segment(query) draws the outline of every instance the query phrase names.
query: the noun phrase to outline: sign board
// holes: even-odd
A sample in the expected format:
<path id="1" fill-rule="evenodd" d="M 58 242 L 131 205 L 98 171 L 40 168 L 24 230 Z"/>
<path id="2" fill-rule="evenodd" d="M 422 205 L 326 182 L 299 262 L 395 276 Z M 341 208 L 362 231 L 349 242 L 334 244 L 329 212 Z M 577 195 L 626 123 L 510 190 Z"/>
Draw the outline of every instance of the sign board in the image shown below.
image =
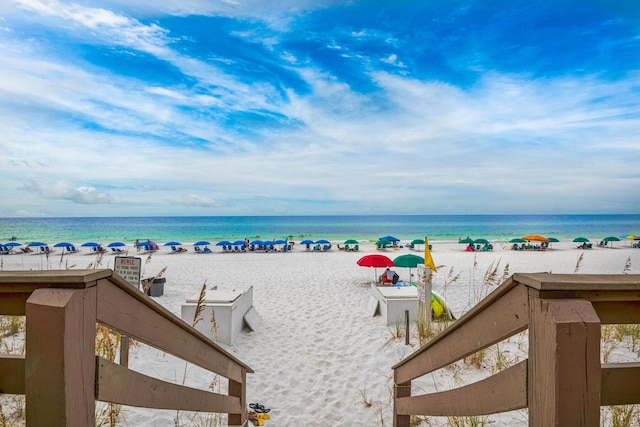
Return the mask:
<path id="1" fill-rule="evenodd" d="M 114 264 L 114 272 L 124 279 L 126 281 L 133 286 L 138 289 L 140 288 L 141 264 L 141 258 L 137 257 L 124 257 L 116 256 Z"/>
<path id="2" fill-rule="evenodd" d="M 417 289 L 418 301 L 424 303 L 426 300 L 426 290 L 427 286 L 426 283 L 430 277 L 428 273 L 427 269 L 424 265 L 420 264 L 417 267 Z"/>

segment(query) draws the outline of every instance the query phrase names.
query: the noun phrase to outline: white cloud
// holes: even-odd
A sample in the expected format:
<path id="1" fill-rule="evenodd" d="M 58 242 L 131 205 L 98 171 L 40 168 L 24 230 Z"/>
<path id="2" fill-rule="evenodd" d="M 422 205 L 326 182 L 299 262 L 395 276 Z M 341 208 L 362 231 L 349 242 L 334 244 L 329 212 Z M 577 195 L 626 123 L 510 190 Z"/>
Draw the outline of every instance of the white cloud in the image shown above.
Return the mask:
<path id="1" fill-rule="evenodd" d="M 100 190 L 90 185 L 74 185 L 68 182 L 61 180 L 53 182 L 49 181 L 39 181 L 34 179 L 30 179 L 24 183 L 24 190 L 35 193 L 44 198 L 49 199 L 67 200 L 79 204 L 87 205 L 96 204 L 113 204 L 119 202 L 118 198 L 113 196 L 108 191 Z"/>

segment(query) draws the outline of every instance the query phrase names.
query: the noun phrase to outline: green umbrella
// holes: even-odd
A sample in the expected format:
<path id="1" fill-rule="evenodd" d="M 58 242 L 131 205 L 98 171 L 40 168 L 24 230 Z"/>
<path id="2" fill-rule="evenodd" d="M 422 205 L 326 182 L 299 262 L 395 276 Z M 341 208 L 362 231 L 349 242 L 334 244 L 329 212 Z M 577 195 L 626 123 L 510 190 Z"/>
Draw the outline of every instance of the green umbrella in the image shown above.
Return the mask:
<path id="1" fill-rule="evenodd" d="M 604 242 L 613 241 L 619 241 L 621 240 L 617 237 L 613 236 L 608 236 L 603 239 Z"/>
<path id="2" fill-rule="evenodd" d="M 478 244 L 489 244 L 489 242 L 488 240 L 483 238 L 479 238 L 474 240 L 473 243 Z"/>
<path id="3" fill-rule="evenodd" d="M 475 242 L 473 240 L 469 238 L 464 238 L 466 239 L 460 239 L 458 243 L 463 244 L 470 244 Z"/>
<path id="4" fill-rule="evenodd" d="M 411 241 L 412 246 L 413 245 L 420 244 L 425 244 L 425 241 L 422 239 L 415 239 Z"/>
<path id="5" fill-rule="evenodd" d="M 559 240 L 558 239 L 553 237 L 549 237 L 548 240 L 549 238 L 549 242 L 559 242 Z"/>
<path id="6" fill-rule="evenodd" d="M 526 243 L 526 241 L 520 238 L 514 238 L 509 241 L 509 243 Z"/>
<path id="7" fill-rule="evenodd" d="M 406 254 L 396 257 L 393 261 L 394 265 L 398 267 L 405 267 L 409 268 L 409 282 L 411 282 L 411 268 L 415 268 L 419 265 L 424 265 L 424 258 L 413 254 Z"/>
<path id="8" fill-rule="evenodd" d="M 353 239 L 349 239 L 345 241 L 344 244 L 358 244 L 359 242 L 357 240 Z"/>
<path id="9" fill-rule="evenodd" d="M 578 237 L 574 239 L 573 238 L 573 242 L 582 243 L 589 242 L 589 239 L 588 239 L 584 237 Z"/>

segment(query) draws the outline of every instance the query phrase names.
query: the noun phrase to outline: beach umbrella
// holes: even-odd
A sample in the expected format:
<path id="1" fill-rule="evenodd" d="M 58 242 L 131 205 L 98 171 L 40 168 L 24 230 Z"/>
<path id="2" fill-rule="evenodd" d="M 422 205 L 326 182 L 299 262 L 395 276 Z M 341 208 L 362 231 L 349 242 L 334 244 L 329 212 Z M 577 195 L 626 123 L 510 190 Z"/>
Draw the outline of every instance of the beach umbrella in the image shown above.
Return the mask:
<path id="1" fill-rule="evenodd" d="M 377 254 L 369 254 L 371 255 L 366 255 L 357 261 L 357 265 L 365 267 L 370 267 L 374 268 L 375 273 L 375 277 L 374 281 L 377 280 L 377 268 L 383 268 L 395 266 L 394 265 L 393 261 L 389 258 L 383 255 Z"/>
<path id="2" fill-rule="evenodd" d="M 328 240 L 324 239 L 319 239 L 321 240 L 317 240 L 316 243 L 321 244 L 330 244 L 330 242 Z"/>
<path id="3" fill-rule="evenodd" d="M 574 239 L 573 238 L 573 242 L 580 243 L 590 242 L 588 241 L 590 240 L 584 237 L 578 237 Z"/>
<path id="4" fill-rule="evenodd" d="M 3 246 L 10 247 L 15 247 L 22 246 L 23 244 L 19 242 L 13 241 L 3 244 L 5 245 Z"/>
<path id="5" fill-rule="evenodd" d="M 528 241 L 536 241 L 545 242 L 549 242 L 549 239 L 545 237 L 538 235 L 528 235 L 521 238 Z"/>
<path id="6" fill-rule="evenodd" d="M 478 244 L 489 244 L 489 242 L 488 240 L 483 238 L 479 238 L 474 240 L 473 243 Z"/>
<path id="7" fill-rule="evenodd" d="M 110 243 L 106 246 L 110 248 L 115 247 L 122 247 L 126 246 L 126 244 L 122 242 L 112 242 Z"/>
<path id="8" fill-rule="evenodd" d="M 55 244 L 52 246 L 56 248 L 61 247 L 68 247 L 73 246 L 73 244 L 68 242 L 60 242 Z"/>
<path id="9" fill-rule="evenodd" d="M 411 282 L 411 269 L 424 264 L 424 258 L 413 254 L 407 254 L 396 257 L 393 261 L 394 265 L 398 267 L 402 267 L 409 268 L 409 282 Z"/>
<path id="10" fill-rule="evenodd" d="M 425 241 L 422 239 L 415 239 L 411 241 L 410 244 L 414 245 L 421 244 L 425 244 Z"/>
<path id="11" fill-rule="evenodd" d="M 526 241 L 521 238 L 514 238 L 509 241 L 509 243 L 526 243 Z"/>
<path id="12" fill-rule="evenodd" d="M 349 239 L 344 241 L 344 244 L 359 244 L 359 242 L 357 240 L 353 239 Z"/>
<path id="13" fill-rule="evenodd" d="M 176 241 L 171 241 L 164 243 L 163 247 L 164 246 L 181 246 L 182 244 L 180 242 Z M 109 247 L 111 247 L 110 244 Z"/>
<path id="14" fill-rule="evenodd" d="M 617 237 L 613 236 L 609 236 L 602 239 L 602 242 L 606 243 L 609 242 L 619 241 L 621 240 Z"/>
<path id="15" fill-rule="evenodd" d="M 99 243 L 95 242 L 86 242 L 81 245 L 83 247 L 99 247 L 100 245 Z"/>
<path id="16" fill-rule="evenodd" d="M 401 240 L 393 236 L 387 235 L 388 236 L 381 237 L 378 239 L 379 241 L 394 242 L 398 242 Z"/>
<path id="17" fill-rule="evenodd" d="M 559 242 L 559 239 L 558 239 L 554 237 L 549 237 L 548 240 L 550 242 L 557 242 L 555 243 Z"/>
<path id="18" fill-rule="evenodd" d="M 246 244 L 246 241 L 242 240 L 237 240 L 233 242 L 232 245 L 237 246 L 241 246 Z"/>
<path id="19" fill-rule="evenodd" d="M 225 240 L 221 241 L 220 241 L 215 244 L 217 246 L 231 246 L 232 244 L 232 242 Z M 203 242 L 199 242 L 197 243 L 201 243 Z M 196 245 L 198 244 L 193 244 Z"/>
<path id="20" fill-rule="evenodd" d="M 474 243 L 474 240 L 471 239 L 467 237 L 468 238 L 462 239 L 461 239 L 457 242 L 460 244 L 470 244 Z"/>
<path id="21" fill-rule="evenodd" d="M 364 256 L 357 261 L 358 266 L 379 268 L 384 267 L 390 267 L 394 266 L 393 261 L 385 255 L 375 254 L 370 254 Z"/>
<path id="22" fill-rule="evenodd" d="M 211 245 L 210 244 L 210 242 L 202 240 L 200 241 L 198 241 L 193 244 L 193 246 Z"/>
<path id="23" fill-rule="evenodd" d="M 34 241 L 34 242 L 29 243 L 28 246 L 35 246 L 33 247 L 42 246 L 47 246 L 47 244 L 43 242 Z"/>
<path id="24" fill-rule="evenodd" d="M 278 245 L 282 244 L 286 244 L 287 242 L 288 241 L 281 239 L 277 239 L 279 240 L 274 240 L 274 241 L 270 243 L 274 244 L 278 244 Z"/>

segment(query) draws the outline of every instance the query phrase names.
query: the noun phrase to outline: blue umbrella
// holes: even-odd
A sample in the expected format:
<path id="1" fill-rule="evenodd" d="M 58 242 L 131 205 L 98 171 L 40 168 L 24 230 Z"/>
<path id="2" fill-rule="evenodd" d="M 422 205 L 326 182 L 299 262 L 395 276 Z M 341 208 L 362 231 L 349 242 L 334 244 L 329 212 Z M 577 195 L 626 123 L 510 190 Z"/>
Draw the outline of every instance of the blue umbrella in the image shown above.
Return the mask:
<path id="1" fill-rule="evenodd" d="M 100 245 L 99 243 L 93 242 L 87 242 L 80 245 L 83 247 L 99 247 Z"/>
<path id="2" fill-rule="evenodd" d="M 164 246 L 181 246 L 182 244 L 180 242 L 176 241 L 172 241 L 164 243 Z"/>
<path id="3" fill-rule="evenodd" d="M 207 241 L 202 240 L 200 241 L 199 241 L 193 244 L 195 246 L 206 245 L 210 245 L 211 243 Z"/>
<path id="4" fill-rule="evenodd" d="M 53 247 L 69 247 L 74 245 L 68 242 L 60 242 L 55 244 L 54 243 Z"/>
<path id="5" fill-rule="evenodd" d="M 121 247 L 126 246 L 126 244 L 122 242 L 112 242 L 108 244 L 107 247 Z"/>
<path id="6" fill-rule="evenodd" d="M 379 240 L 384 241 L 394 242 L 398 242 L 401 240 L 392 236 L 388 235 L 389 236 L 380 237 Z"/>
<path id="7" fill-rule="evenodd" d="M 146 242 L 140 242 L 134 246 L 138 247 L 142 247 L 153 246 L 153 244 L 152 242 L 148 242 L 144 241 Z M 82 246 L 84 246 L 83 244 Z"/>
<path id="8" fill-rule="evenodd" d="M 224 241 L 220 241 L 216 243 L 216 246 L 230 246 L 233 244 L 229 241 L 225 240 Z"/>
<path id="9" fill-rule="evenodd" d="M 270 243 L 275 244 L 286 244 L 287 242 L 288 241 L 281 239 L 277 239 L 279 240 L 276 240 Z"/>
<path id="10" fill-rule="evenodd" d="M 47 246 L 47 244 L 43 242 L 32 242 L 27 246 Z"/>
<path id="11" fill-rule="evenodd" d="M 266 242 L 264 242 L 260 240 L 255 240 L 250 242 L 251 245 L 262 245 Z"/>
<path id="12" fill-rule="evenodd" d="M 301 240 L 300 244 L 307 245 L 314 244 L 314 241 L 312 240 L 307 239 L 302 241 Z"/>
<path id="13" fill-rule="evenodd" d="M 243 240 L 238 240 L 232 243 L 235 246 L 241 246 L 247 243 Z"/>
<path id="14" fill-rule="evenodd" d="M 23 244 L 19 242 L 13 241 L 12 242 L 8 242 L 4 244 L 4 246 L 9 247 L 15 247 L 22 246 Z"/>
<path id="15" fill-rule="evenodd" d="M 316 241 L 316 243 L 321 244 L 330 244 L 330 242 L 329 241 L 325 239 L 321 239 L 321 240 Z"/>

